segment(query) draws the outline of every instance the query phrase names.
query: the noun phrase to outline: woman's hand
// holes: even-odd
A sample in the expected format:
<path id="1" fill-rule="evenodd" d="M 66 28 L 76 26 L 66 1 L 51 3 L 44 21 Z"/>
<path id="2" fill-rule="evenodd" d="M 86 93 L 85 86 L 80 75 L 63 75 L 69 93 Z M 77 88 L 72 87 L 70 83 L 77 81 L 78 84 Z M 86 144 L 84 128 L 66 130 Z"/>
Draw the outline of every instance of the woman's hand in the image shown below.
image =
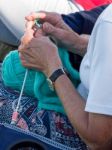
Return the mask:
<path id="1" fill-rule="evenodd" d="M 35 38 L 34 35 L 34 29 L 33 31 L 32 26 L 28 26 L 24 35 L 21 40 L 21 45 L 19 46 L 20 58 L 23 65 L 24 66 L 29 68 L 33 68 L 42 71 L 46 76 L 50 76 L 54 70 L 55 70 L 61 67 L 62 66 L 61 61 L 59 57 L 56 45 L 51 42 L 49 38 L 44 36 L 37 31 L 36 36 Z"/>
<path id="2" fill-rule="evenodd" d="M 79 35 L 72 30 L 67 24 L 65 24 L 61 16 L 62 15 L 60 15 L 56 13 L 45 12 L 41 12 L 39 13 L 32 13 L 28 16 L 26 17 L 27 21 L 33 21 L 38 18 L 39 18 L 43 25 L 42 26 L 43 31 L 48 35 L 50 35 L 54 37 L 57 41 L 58 45 L 61 46 L 66 47 L 68 49 L 74 49 L 74 45 L 76 44 L 75 41 L 79 39 Z"/>
<path id="3" fill-rule="evenodd" d="M 88 43 L 88 39 L 80 36 L 69 27 L 63 20 L 61 16 L 62 15 L 56 14 L 58 13 L 46 12 L 40 12 L 38 13 L 32 13 L 28 16 L 26 18 L 27 21 L 33 21 L 38 18 L 39 18 L 42 23 L 43 24 L 42 29 L 45 34 L 53 36 L 57 41 L 58 45 L 63 47 L 74 53 L 78 54 L 82 56 L 86 53 L 86 51 Z"/>

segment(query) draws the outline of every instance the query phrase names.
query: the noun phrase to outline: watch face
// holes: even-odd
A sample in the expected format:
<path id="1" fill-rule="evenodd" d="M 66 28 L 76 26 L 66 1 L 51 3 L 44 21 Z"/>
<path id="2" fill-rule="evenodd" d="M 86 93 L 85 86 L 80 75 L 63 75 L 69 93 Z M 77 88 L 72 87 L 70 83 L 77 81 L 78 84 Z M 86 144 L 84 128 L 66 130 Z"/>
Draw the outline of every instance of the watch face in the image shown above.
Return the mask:
<path id="1" fill-rule="evenodd" d="M 54 91 L 54 88 L 53 83 L 48 77 L 47 80 L 50 90 Z"/>

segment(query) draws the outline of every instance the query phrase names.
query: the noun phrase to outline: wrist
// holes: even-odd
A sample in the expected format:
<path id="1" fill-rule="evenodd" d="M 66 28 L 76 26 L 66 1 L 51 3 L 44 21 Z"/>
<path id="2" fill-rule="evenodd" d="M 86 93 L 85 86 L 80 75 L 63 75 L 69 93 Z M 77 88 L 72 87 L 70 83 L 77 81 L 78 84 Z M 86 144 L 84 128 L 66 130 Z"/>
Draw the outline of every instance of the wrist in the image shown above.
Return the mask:
<path id="1" fill-rule="evenodd" d="M 68 42 L 65 43 L 67 43 L 67 47 L 69 50 L 70 51 L 74 53 L 77 53 L 75 51 L 79 46 L 79 44 L 80 36 L 76 33 L 72 31 L 73 32 L 68 33 L 68 40 L 69 38 Z"/>
<path id="2" fill-rule="evenodd" d="M 59 65 L 55 65 L 49 68 L 49 69 L 44 72 L 44 73 L 48 79 L 50 76 L 51 76 L 54 71 L 60 69 L 58 68 L 63 68 L 61 64 Z"/>
<path id="3" fill-rule="evenodd" d="M 59 61 L 55 61 L 54 65 L 52 61 L 50 64 L 49 66 L 48 64 L 48 66 L 44 72 L 44 73 L 48 79 L 54 71 L 60 68 L 63 68 L 61 61 L 62 60 L 57 60 Z"/>
<path id="4" fill-rule="evenodd" d="M 47 78 L 47 80 L 49 87 L 53 92 L 55 88 L 55 81 L 61 76 L 65 74 L 64 69 L 63 68 L 59 68 L 57 69 L 53 72 L 49 78 Z"/>

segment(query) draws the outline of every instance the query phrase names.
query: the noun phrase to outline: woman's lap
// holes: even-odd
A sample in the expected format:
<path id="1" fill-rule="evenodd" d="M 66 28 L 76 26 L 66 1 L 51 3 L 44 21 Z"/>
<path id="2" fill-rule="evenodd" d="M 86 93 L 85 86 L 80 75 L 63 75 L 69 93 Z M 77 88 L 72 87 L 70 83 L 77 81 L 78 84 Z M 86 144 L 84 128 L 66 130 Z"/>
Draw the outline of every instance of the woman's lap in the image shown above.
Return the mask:
<path id="1" fill-rule="evenodd" d="M 86 150 L 86 146 L 85 145 L 81 140 L 77 134 L 73 129 L 67 117 L 64 115 L 51 111 L 42 110 L 37 112 L 37 108 L 38 102 L 36 99 L 29 97 L 28 97 L 24 95 L 22 98 L 20 111 L 20 115 L 18 120 L 17 125 L 18 126 L 22 128 L 49 138 L 56 141 L 69 146 L 78 148 L 78 150 Z M 17 104 L 17 99 L 19 95 L 19 93 L 10 89 L 7 88 L 3 85 L 1 77 L 1 71 L 0 73 L 0 122 L 5 123 L 10 123 L 13 110 L 14 109 L 16 104 Z"/>

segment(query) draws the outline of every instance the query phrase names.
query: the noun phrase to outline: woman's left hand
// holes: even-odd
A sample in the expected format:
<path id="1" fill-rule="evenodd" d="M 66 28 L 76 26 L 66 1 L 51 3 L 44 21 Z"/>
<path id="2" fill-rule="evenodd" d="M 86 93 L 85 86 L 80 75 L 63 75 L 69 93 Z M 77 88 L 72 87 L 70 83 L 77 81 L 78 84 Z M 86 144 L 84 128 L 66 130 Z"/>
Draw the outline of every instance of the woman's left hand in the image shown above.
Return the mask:
<path id="1" fill-rule="evenodd" d="M 37 69 L 43 72 L 46 76 L 50 76 L 54 70 L 55 70 L 61 67 L 62 66 L 61 61 L 59 57 L 57 48 L 55 44 L 53 44 L 49 38 L 40 34 L 40 31 L 39 34 L 37 30 L 36 35 L 36 37 L 34 37 L 34 30 L 32 28 L 31 22 L 29 22 L 29 25 L 27 25 L 26 31 L 24 35 L 21 40 L 21 45 L 19 46 L 20 58 L 22 63 L 25 67 Z"/>

